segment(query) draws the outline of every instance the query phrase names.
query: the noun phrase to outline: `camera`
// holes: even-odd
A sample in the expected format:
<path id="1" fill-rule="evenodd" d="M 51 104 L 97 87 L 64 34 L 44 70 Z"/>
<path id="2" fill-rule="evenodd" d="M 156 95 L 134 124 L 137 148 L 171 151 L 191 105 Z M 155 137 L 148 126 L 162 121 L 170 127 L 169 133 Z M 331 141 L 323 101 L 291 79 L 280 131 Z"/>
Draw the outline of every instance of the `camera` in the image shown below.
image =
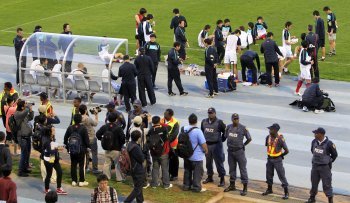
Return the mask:
<path id="1" fill-rule="evenodd" d="M 30 101 L 26 101 L 26 104 L 29 105 L 34 106 L 35 104 L 35 103 Z"/>
<path id="2" fill-rule="evenodd" d="M 91 114 L 97 114 L 101 112 L 102 111 L 101 107 L 103 106 L 101 105 L 96 107 L 95 107 L 89 110 Z"/>

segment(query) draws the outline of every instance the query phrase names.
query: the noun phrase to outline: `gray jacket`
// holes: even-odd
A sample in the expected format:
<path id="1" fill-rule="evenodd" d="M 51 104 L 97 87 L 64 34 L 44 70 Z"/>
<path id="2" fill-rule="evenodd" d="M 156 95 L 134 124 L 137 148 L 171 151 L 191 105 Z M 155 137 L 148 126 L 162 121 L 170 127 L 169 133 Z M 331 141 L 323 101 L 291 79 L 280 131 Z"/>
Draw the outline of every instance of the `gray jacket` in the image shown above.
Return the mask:
<path id="1" fill-rule="evenodd" d="M 29 121 L 32 121 L 34 117 L 34 113 L 32 110 L 31 113 L 28 107 L 23 111 L 16 111 L 14 115 L 16 122 L 20 129 L 19 130 L 17 133 L 17 137 L 19 142 L 23 136 L 29 136 L 33 133 L 32 132 L 33 127 L 31 122 Z"/>

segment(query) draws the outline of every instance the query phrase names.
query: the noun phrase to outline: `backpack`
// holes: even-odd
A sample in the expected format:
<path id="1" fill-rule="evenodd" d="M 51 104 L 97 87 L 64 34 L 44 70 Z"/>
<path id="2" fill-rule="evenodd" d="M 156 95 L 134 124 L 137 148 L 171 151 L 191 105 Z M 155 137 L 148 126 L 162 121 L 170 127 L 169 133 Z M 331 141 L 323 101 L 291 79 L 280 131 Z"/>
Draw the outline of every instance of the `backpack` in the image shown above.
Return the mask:
<path id="1" fill-rule="evenodd" d="M 182 128 L 178 138 L 177 153 L 179 157 L 186 159 L 190 158 L 193 154 L 195 150 L 198 146 L 198 143 L 194 149 L 193 150 L 192 144 L 190 139 L 189 134 L 192 130 L 197 128 L 198 127 L 193 127 L 187 131 L 184 131 L 184 128 Z"/>
<path id="2" fill-rule="evenodd" d="M 42 137 L 43 136 L 42 131 L 40 127 L 37 127 L 33 134 L 32 139 L 32 143 L 33 149 L 39 152 L 42 152 L 43 148 Z"/>
<path id="3" fill-rule="evenodd" d="M 131 163 L 129 153 L 128 153 L 126 148 L 124 147 L 123 147 L 120 154 L 119 158 L 119 162 L 120 170 L 122 174 L 130 174 L 131 170 Z"/>
<path id="4" fill-rule="evenodd" d="M 236 86 L 235 77 L 232 75 L 228 77 L 228 82 L 227 80 L 228 84 L 228 86 L 227 84 L 229 91 L 233 91 L 236 90 Z"/>
<path id="5" fill-rule="evenodd" d="M 110 192 L 109 190 L 111 201 L 109 201 L 113 203 L 114 201 L 114 188 L 112 187 L 108 187 L 110 188 Z M 94 191 L 94 202 L 97 202 L 98 190 L 98 188 L 95 188 Z"/>
<path id="6" fill-rule="evenodd" d="M 102 137 L 101 141 L 101 145 L 104 150 L 108 150 L 106 151 L 112 150 L 114 144 L 113 140 L 113 136 L 114 136 L 112 131 L 110 130 L 113 128 L 113 124 L 108 124 L 107 129 L 103 136 Z"/>
<path id="7" fill-rule="evenodd" d="M 71 135 L 68 140 L 68 145 L 69 153 L 72 155 L 76 155 L 80 154 L 82 150 L 81 149 L 81 138 L 77 131 L 73 129 L 73 131 Z"/>
<path id="8" fill-rule="evenodd" d="M 15 119 L 14 114 L 12 114 L 9 119 L 8 122 L 9 127 L 13 136 L 16 137 L 17 137 L 17 133 L 20 129 L 20 127 L 17 123 Z"/>
<path id="9" fill-rule="evenodd" d="M 156 134 L 155 130 L 156 129 L 152 128 L 149 133 L 148 144 L 149 142 L 149 148 L 152 156 L 160 157 L 162 155 L 164 148 L 163 149 L 164 142 L 160 136 L 161 133 Z"/>
<path id="10" fill-rule="evenodd" d="M 334 112 L 336 111 L 335 106 L 333 102 L 330 98 L 326 97 L 325 97 L 323 101 L 323 105 L 321 106 L 321 110 L 322 109 L 327 112 Z"/>
<path id="11" fill-rule="evenodd" d="M 260 75 L 258 79 L 259 79 L 260 82 L 258 83 L 263 84 L 268 84 L 268 73 L 264 73 Z"/>

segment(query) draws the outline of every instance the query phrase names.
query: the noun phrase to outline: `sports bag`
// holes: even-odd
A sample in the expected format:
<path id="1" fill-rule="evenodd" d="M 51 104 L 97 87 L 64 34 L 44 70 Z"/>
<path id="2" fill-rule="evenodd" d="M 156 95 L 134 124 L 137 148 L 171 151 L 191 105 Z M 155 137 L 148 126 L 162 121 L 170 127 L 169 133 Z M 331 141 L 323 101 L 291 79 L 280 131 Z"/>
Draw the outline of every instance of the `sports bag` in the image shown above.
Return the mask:
<path id="1" fill-rule="evenodd" d="M 260 82 L 258 83 L 263 84 L 268 84 L 268 73 L 264 73 L 260 75 L 258 79 L 259 79 Z"/>
<path id="2" fill-rule="evenodd" d="M 327 112 L 335 112 L 336 110 L 335 106 L 333 102 L 329 97 L 325 97 L 323 101 L 323 105 L 321 106 L 321 110 L 322 109 Z"/>

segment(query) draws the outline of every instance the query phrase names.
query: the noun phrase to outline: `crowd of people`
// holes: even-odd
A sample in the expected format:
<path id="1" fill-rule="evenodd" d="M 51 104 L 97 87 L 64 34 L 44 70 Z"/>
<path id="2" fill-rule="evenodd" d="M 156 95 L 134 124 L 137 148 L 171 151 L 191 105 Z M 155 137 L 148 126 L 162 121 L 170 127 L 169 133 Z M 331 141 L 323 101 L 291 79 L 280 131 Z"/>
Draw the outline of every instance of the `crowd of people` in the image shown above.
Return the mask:
<path id="1" fill-rule="evenodd" d="M 105 125 L 96 130 L 100 108 L 88 109 L 80 97 L 74 98 L 70 124 L 61 142 L 56 142 L 54 125 L 60 123 L 46 92 L 40 94 L 39 114 L 34 117 L 33 104 L 20 99 L 18 94 L 10 82 L 5 83 L 4 90 L 0 95 L 1 105 L 1 114 L 6 133 L 0 132 L 0 147 L 7 149 L 1 151 L 1 159 L 0 182 L 9 182 L 0 193 L 0 198 L 15 203 L 15 185 L 9 177 L 12 169 L 11 155 L 5 143 L 13 145 L 15 155 L 20 147 L 20 157 L 18 176 L 27 177 L 31 172 L 30 156 L 32 148 L 40 153 L 41 171 L 46 196 L 54 202 L 58 195 L 68 195 L 62 187 L 62 171 L 60 161 L 60 152 L 67 150 L 71 162 L 70 174 L 72 186 L 84 187 L 89 185 L 85 176 L 90 164 L 86 161 L 91 159 L 92 173 L 97 175 L 98 186 L 91 195 L 91 202 L 118 202 L 118 196 L 116 190 L 108 186 L 108 181 L 113 178 L 112 167 L 115 168 L 115 180 L 119 182 L 124 181 L 125 175 L 119 159 L 125 149 L 131 160 L 130 174 L 133 180 L 133 190 L 124 202 L 143 202 L 143 189 L 162 187 L 167 190 L 173 187 L 172 181 L 178 180 L 179 158 L 184 158 L 184 170 L 183 191 L 203 192 L 207 190 L 201 185 L 214 182 L 213 160 L 220 178 L 218 187 L 225 187 L 226 171 L 224 167 L 225 155 L 223 144 L 227 141 L 230 182 L 225 192 L 236 190 L 237 166 L 239 166 L 241 181 L 243 185 L 242 196 L 247 195 L 248 187 L 247 160 L 245 154 L 246 147 L 253 138 L 245 126 L 240 123 L 238 114 L 233 114 L 229 125 L 217 117 L 215 108 L 208 108 L 208 117 L 199 122 L 195 113 L 188 116 L 188 124 L 181 127 L 172 108 L 166 109 L 163 116 L 153 116 L 143 108 L 147 106 L 146 90 L 151 106 L 157 102 L 154 91 L 158 88 L 155 83 L 158 64 L 161 58 L 161 47 L 156 41 L 154 16 L 142 8 L 135 17 L 136 23 L 137 56 L 132 64 L 128 55 L 109 56 L 106 42 L 99 46 L 99 56 L 104 59 L 121 57 L 124 63 L 120 66 L 117 76 L 110 72 L 112 80 L 122 79 L 121 86 L 115 88 L 123 95 L 128 118 L 116 109 L 117 101 L 111 101 L 105 106 L 107 110 Z M 208 98 L 213 98 L 218 94 L 217 67 L 223 63 L 227 71 L 231 71 L 232 66 L 234 81 L 239 82 L 237 69 L 238 55 L 242 49 L 247 49 L 240 57 L 242 69 L 242 81 L 246 82 L 246 68 L 252 71 L 252 86 L 258 85 L 257 72 L 260 68 L 259 53 L 248 49 L 259 40 L 263 40 L 260 51 L 264 54 L 268 86 L 272 87 L 274 75 L 275 87 L 279 86 L 282 73 L 288 73 L 288 66 L 299 53 L 300 76 L 295 93 L 301 95 L 300 88 L 305 80 L 307 88 L 302 97 L 306 111 L 310 108 L 316 108 L 315 112 L 320 112 L 322 93 L 319 88 L 318 49 L 322 48 L 322 56 L 320 60 L 325 60 L 325 35 L 324 24 L 318 11 L 313 11 L 316 22 L 315 33 L 312 32 L 314 26 L 308 25 L 308 34 L 302 34 L 301 45 L 296 48 L 296 53 L 292 53 L 291 45 L 299 41 L 289 33 L 293 24 L 289 21 L 285 23 L 282 35 L 282 47 L 278 47 L 263 17 L 259 16 L 256 23 L 249 22 L 247 33 L 243 25 L 233 30 L 228 19 L 217 21 L 214 33 L 210 34 L 211 25 L 206 25 L 198 36 L 198 45 L 205 48 L 205 72 L 209 90 Z M 312 186 L 308 202 L 315 202 L 319 180 L 323 181 L 324 191 L 330 202 L 334 202 L 331 184 L 331 167 L 337 156 L 335 145 L 325 136 L 326 132 L 322 127 L 313 131 L 315 138 L 311 145 L 313 155 L 311 176 Z M 182 86 L 179 68 L 188 57 L 186 50 L 189 45 L 186 33 L 187 21 L 180 13 L 179 9 L 174 9 L 170 27 L 174 32 L 174 43 L 167 56 L 168 70 L 168 96 L 175 96 L 171 85 L 174 80 L 181 96 L 188 95 Z M 281 133 L 279 124 L 275 123 L 268 127 L 269 131 L 265 144 L 267 151 L 266 176 L 267 190 L 261 195 L 268 195 L 272 193 L 274 170 L 276 170 L 284 191 L 283 199 L 289 199 L 288 183 L 283 165 L 283 159 L 289 152 L 285 139 Z M 64 68 L 61 59 L 57 60 L 50 56 L 57 50 L 67 50 L 70 38 L 60 38 L 56 48 L 47 39 L 45 47 L 54 47 L 39 54 L 33 43 L 30 51 L 33 57 L 32 72 L 34 78 L 40 76 L 41 71 L 53 69 L 72 74 L 68 76 L 74 82 L 76 77 L 83 77 L 88 72 L 82 63 L 72 70 L 73 49 L 68 50 Z M 335 16 L 329 7 L 325 8 L 331 50 L 328 55 L 335 55 L 335 44 L 337 24 Z M 19 56 L 25 40 L 23 30 L 19 27 L 14 41 L 17 63 L 17 85 L 19 81 L 19 67 L 25 67 L 26 59 Z M 99 171 L 98 160 L 98 139 L 105 153 L 103 169 Z M 62 34 L 71 35 L 70 24 L 64 23 Z M 206 161 L 207 178 L 202 182 L 204 173 L 203 159 Z M 57 185 L 56 191 L 50 191 L 50 182 Z M 42 26 L 36 26 L 34 32 L 42 32 Z M 139 100 L 136 96 L 136 83 L 138 87 Z M 102 74 L 109 76 L 105 70 Z"/>

